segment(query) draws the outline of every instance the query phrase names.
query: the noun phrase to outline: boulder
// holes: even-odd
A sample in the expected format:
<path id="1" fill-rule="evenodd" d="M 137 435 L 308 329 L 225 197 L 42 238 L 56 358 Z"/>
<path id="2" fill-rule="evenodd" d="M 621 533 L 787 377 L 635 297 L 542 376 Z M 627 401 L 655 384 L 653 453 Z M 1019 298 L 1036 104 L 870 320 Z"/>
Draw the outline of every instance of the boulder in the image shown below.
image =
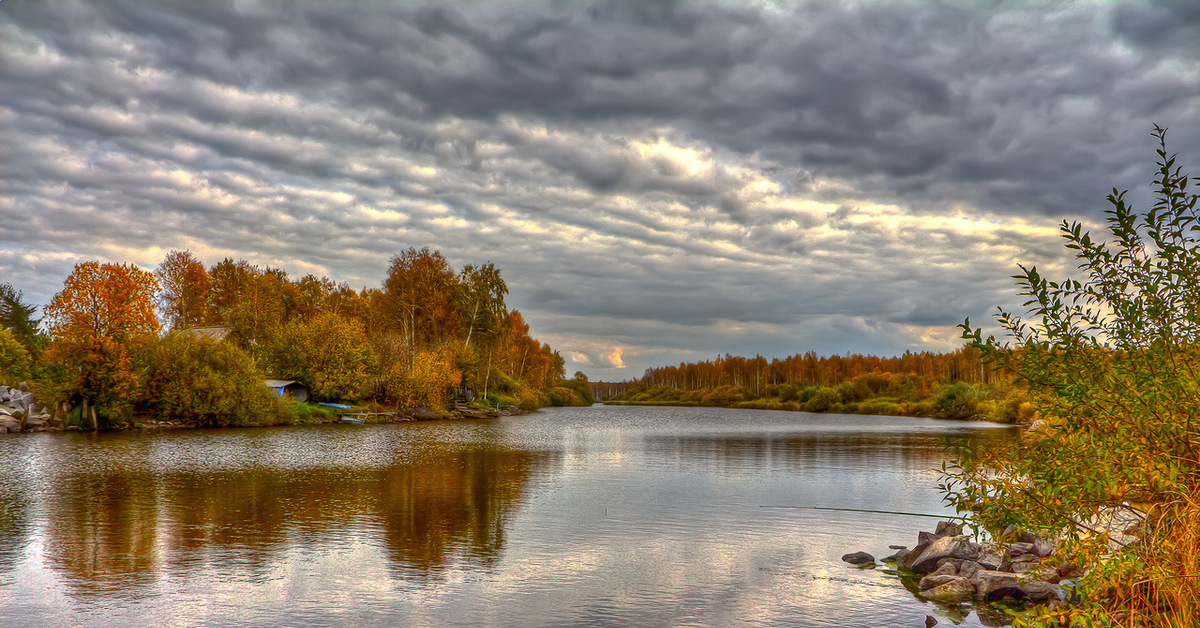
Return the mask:
<path id="1" fill-rule="evenodd" d="M 925 543 L 926 544 L 931 543 L 937 538 L 935 534 L 923 531 L 918 531 L 918 545 Z"/>
<path id="2" fill-rule="evenodd" d="M 9 433 L 21 432 L 22 428 L 22 424 L 20 420 L 17 420 L 11 417 L 0 417 L 0 426 L 4 426 Z"/>
<path id="3" fill-rule="evenodd" d="M 30 392 L 30 390 L 26 382 L 23 381 L 18 384 L 18 390 L 26 393 Z"/>
<path id="4" fill-rule="evenodd" d="M 1040 564 L 1037 558 L 1032 556 L 1028 556 L 1021 560 L 1017 560 L 1010 563 L 1007 570 L 1016 573 L 1025 573 L 1037 570 Z"/>
<path id="5" fill-rule="evenodd" d="M 1018 587 L 1025 596 L 1026 599 L 1033 602 L 1043 602 L 1055 599 L 1059 599 L 1061 595 L 1061 588 L 1057 585 L 1031 578 L 1022 578 L 1018 580 Z"/>
<path id="6" fill-rule="evenodd" d="M 949 578 L 954 578 L 959 577 L 955 564 L 950 563 L 943 563 L 938 569 L 923 577 L 919 582 L 919 589 L 924 590 L 938 586 L 947 582 Z"/>
<path id="7" fill-rule="evenodd" d="M 1016 559 L 1021 556 L 1036 554 L 1035 545 L 1032 543 L 1019 542 L 1009 543 L 1007 550 L 1007 555 L 1012 559 Z"/>
<path id="8" fill-rule="evenodd" d="M 978 597 L 986 601 L 996 601 L 1016 592 L 1018 596 L 1023 596 L 1019 589 L 1017 575 L 1013 573 L 990 570 L 980 570 L 973 575 L 971 580 L 975 585 Z"/>
<path id="9" fill-rule="evenodd" d="M 903 559 L 912 553 L 906 549 L 899 549 L 893 554 L 879 560 L 886 562 L 899 564 Z"/>
<path id="10" fill-rule="evenodd" d="M 961 525 L 948 521 L 939 521 L 936 526 L 934 535 L 937 537 L 950 536 L 958 536 L 962 534 Z"/>
<path id="11" fill-rule="evenodd" d="M 982 568 L 992 570 L 998 570 L 1003 561 L 994 543 L 988 542 L 980 545 L 978 554 L 974 559 Z"/>
<path id="12" fill-rule="evenodd" d="M 871 554 L 860 551 L 858 552 L 850 553 L 842 556 L 842 560 L 852 564 L 859 565 L 874 564 L 875 560 Z"/>
<path id="13" fill-rule="evenodd" d="M 897 568 L 905 570 L 912 570 L 912 564 L 929 546 L 932 541 L 928 541 L 919 543 L 910 551 L 903 556 L 897 559 Z"/>
<path id="14" fill-rule="evenodd" d="M 1034 542 L 1034 550 L 1037 555 L 1042 557 L 1051 556 L 1054 552 L 1054 545 L 1052 541 L 1045 539 L 1039 539 Z"/>
<path id="15" fill-rule="evenodd" d="M 932 543 L 911 562 L 911 570 L 920 573 L 928 573 L 934 571 L 938 566 L 939 561 L 944 558 L 955 558 L 973 560 L 979 555 L 979 546 L 971 543 L 965 535 L 941 537 Z"/>
<path id="16" fill-rule="evenodd" d="M 958 575 L 968 578 L 970 578 L 978 571 L 985 568 L 978 563 L 974 561 L 964 559 L 946 558 L 939 561 L 939 569 L 946 564 L 952 565 L 956 570 Z"/>
<path id="17" fill-rule="evenodd" d="M 968 579 L 958 576 L 942 576 L 948 580 L 928 590 L 919 591 L 920 596 L 931 601 L 945 603 L 956 603 L 968 600 L 974 596 L 976 588 Z"/>
<path id="18" fill-rule="evenodd" d="M 888 549 L 895 550 L 903 550 L 907 549 L 907 546 L 901 545 L 890 545 L 889 544 Z"/>

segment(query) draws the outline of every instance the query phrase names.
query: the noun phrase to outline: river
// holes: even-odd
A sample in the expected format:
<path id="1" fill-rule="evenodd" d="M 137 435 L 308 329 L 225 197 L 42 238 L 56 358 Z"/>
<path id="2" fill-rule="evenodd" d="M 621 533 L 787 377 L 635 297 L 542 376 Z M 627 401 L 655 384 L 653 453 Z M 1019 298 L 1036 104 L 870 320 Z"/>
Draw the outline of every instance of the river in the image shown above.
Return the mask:
<path id="1" fill-rule="evenodd" d="M 813 506 L 927 513 L 946 512 L 936 488 L 946 440 L 975 441 L 1016 438 L 1013 429 L 990 424 L 909 418 L 696 408 L 595 406 L 557 409 L 487 421 L 422 422 L 396 425 L 13 435 L 0 438 L 0 626 L 924 626 L 925 615 L 966 626 L 997 625 L 996 619 L 942 609 L 919 599 L 884 569 L 862 570 L 840 561 L 840 555 L 861 549 L 883 557 L 889 544 L 915 545 L 917 529 L 933 529 L 934 518 L 775 507 Z"/>

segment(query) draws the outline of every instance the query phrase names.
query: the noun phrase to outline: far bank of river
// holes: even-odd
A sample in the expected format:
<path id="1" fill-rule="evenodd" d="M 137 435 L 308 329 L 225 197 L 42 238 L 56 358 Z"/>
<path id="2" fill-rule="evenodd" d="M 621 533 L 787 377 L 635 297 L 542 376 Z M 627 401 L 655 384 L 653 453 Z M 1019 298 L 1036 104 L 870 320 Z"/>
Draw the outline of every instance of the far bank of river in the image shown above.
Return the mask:
<path id="1" fill-rule="evenodd" d="M 5 626 L 195 625 L 482 625 L 923 626 L 926 614 L 966 626 L 1000 625 L 1005 619 L 994 611 L 934 606 L 911 593 L 893 572 L 859 569 L 841 561 L 842 554 L 861 549 L 881 555 L 935 520 L 917 517 L 778 508 L 805 505 L 944 515 L 936 485 L 946 443 L 995 444 L 1016 438 L 1014 429 L 983 422 L 949 422 L 915 418 L 696 408 L 597 406 L 547 409 L 524 416 L 372 425 L 43 434 L 0 440 L 0 459 L 6 460 L 7 490 L 0 497 L 0 615 Z"/>

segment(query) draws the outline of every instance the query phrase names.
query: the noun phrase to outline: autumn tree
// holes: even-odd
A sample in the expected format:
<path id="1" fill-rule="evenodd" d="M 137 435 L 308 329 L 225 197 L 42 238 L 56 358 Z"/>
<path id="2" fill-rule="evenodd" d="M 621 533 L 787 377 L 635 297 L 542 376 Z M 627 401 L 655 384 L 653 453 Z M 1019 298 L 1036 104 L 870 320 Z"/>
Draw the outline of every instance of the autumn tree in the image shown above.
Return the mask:
<path id="1" fill-rule="evenodd" d="M 459 324 L 454 313 L 454 300 L 457 284 L 457 277 L 440 252 L 426 248 L 419 250 L 411 248 L 392 258 L 391 266 L 384 284 L 385 303 L 391 324 L 404 336 L 412 350 L 456 333 Z"/>
<path id="2" fill-rule="evenodd" d="M 159 304 L 168 325 L 171 329 L 184 329 L 204 324 L 208 317 L 207 313 L 210 283 L 206 268 L 188 251 L 171 251 L 160 264 L 155 274 L 161 288 L 159 295 Z"/>
<path id="3" fill-rule="evenodd" d="M 462 320 L 462 327 L 467 329 L 463 347 L 469 347 L 473 336 L 477 334 L 486 335 L 495 333 L 506 312 L 504 297 L 508 292 L 507 285 L 501 277 L 500 272 L 491 262 L 477 267 L 470 265 L 465 266 L 459 275 L 458 289 L 455 295 L 455 305 Z"/>
<path id="4" fill-rule="evenodd" d="M 153 302 L 158 286 L 153 275 L 132 265 L 86 262 L 77 265 L 65 282 L 64 287 L 44 310 L 52 341 L 47 358 L 62 368 L 66 394 L 82 402 L 83 413 L 89 417 L 89 406 L 97 411 L 106 424 L 128 414 L 129 402 L 137 389 L 138 377 L 133 365 L 134 355 L 157 335 L 160 327 L 155 315 Z M 97 429 L 105 424 L 97 421 L 91 425 Z"/>
<path id="5" fill-rule="evenodd" d="M 305 321 L 295 321 L 289 324 L 271 353 L 275 374 L 280 377 L 300 381 L 309 386 L 314 398 L 330 400 L 357 399 L 364 397 L 370 390 L 379 367 L 378 360 L 361 322 L 341 317 L 332 312 L 322 312 Z"/>

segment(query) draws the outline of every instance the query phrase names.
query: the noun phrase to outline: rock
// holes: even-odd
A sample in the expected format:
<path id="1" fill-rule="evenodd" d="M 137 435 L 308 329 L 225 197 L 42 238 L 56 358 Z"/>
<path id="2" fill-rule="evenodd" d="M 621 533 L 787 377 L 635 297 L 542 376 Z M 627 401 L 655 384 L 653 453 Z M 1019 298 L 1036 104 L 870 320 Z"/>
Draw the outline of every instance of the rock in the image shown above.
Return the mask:
<path id="1" fill-rule="evenodd" d="M 889 544 L 888 549 L 897 550 L 903 550 L 907 549 L 907 546 L 901 545 L 890 545 Z"/>
<path id="2" fill-rule="evenodd" d="M 1024 573 L 1037 570 L 1040 564 L 1036 557 L 1031 557 L 1027 559 L 1014 561 L 1009 564 L 1009 570 L 1014 573 Z"/>
<path id="3" fill-rule="evenodd" d="M 1002 558 L 999 553 L 994 543 L 988 542 L 980 545 L 978 554 L 973 560 L 984 569 L 997 570 L 1003 562 Z"/>
<path id="4" fill-rule="evenodd" d="M 931 616 L 927 615 L 925 619 L 925 628 L 932 628 L 938 623 L 937 619 Z"/>
<path id="5" fill-rule="evenodd" d="M 907 549 L 900 549 L 891 555 L 880 559 L 881 561 L 899 564 L 903 559 L 911 554 Z"/>
<path id="6" fill-rule="evenodd" d="M 918 545 L 925 543 L 932 543 L 937 537 L 933 534 L 928 532 L 920 531 L 918 533 Z"/>
<path id="7" fill-rule="evenodd" d="M 7 426 L 0 424 L 0 434 L 7 434 L 8 430 Z"/>
<path id="8" fill-rule="evenodd" d="M 912 564 L 929 546 L 931 541 L 919 543 L 910 551 L 903 556 L 897 559 L 897 568 L 905 570 L 912 570 Z"/>
<path id="9" fill-rule="evenodd" d="M 948 521 L 939 521 L 937 524 L 934 535 L 938 537 L 949 536 L 958 536 L 962 534 L 961 526 L 956 523 Z"/>
<path id="10" fill-rule="evenodd" d="M 7 386 L 0 386 L 0 402 L 5 402 L 9 400 L 11 394 Z"/>
<path id="11" fill-rule="evenodd" d="M 4 426 L 8 433 L 14 433 L 22 431 L 22 425 L 21 421 L 10 417 L 0 417 L 0 426 Z"/>
<path id="12" fill-rule="evenodd" d="M 871 554 L 860 551 L 858 552 L 850 553 L 842 556 L 842 560 L 849 563 L 857 565 L 874 564 L 875 560 Z"/>
<path id="13" fill-rule="evenodd" d="M 1020 556 L 1032 554 L 1036 554 L 1035 545 L 1032 543 L 1017 542 L 1009 544 L 1007 551 L 1008 557 L 1015 559 Z"/>
<path id="14" fill-rule="evenodd" d="M 1027 600 L 1034 602 L 1043 602 L 1054 599 L 1059 599 L 1061 592 L 1061 588 L 1057 585 L 1041 581 L 1033 578 L 1027 579 L 1019 579 L 1018 586 L 1021 591 Z"/>
<path id="15" fill-rule="evenodd" d="M 997 601 L 1006 596 L 1016 596 L 1023 597 L 1024 595 L 1019 589 L 1017 575 L 1013 573 L 989 570 L 980 570 L 970 580 L 975 584 L 977 596 L 986 601 Z"/>
<path id="16" fill-rule="evenodd" d="M 930 589 L 919 592 L 920 596 L 931 601 L 945 603 L 956 603 L 971 599 L 976 592 L 976 588 L 968 579 L 958 576 L 948 576 L 949 580 Z"/>
<path id="17" fill-rule="evenodd" d="M 924 590 L 933 588 L 949 581 L 949 579 L 959 577 L 956 567 L 953 563 L 947 562 L 939 566 L 938 569 L 922 578 L 919 583 L 919 589 Z"/>
<path id="18" fill-rule="evenodd" d="M 964 579 L 962 576 L 954 575 L 936 575 L 930 574 L 922 578 L 919 582 L 918 588 L 922 591 L 932 589 L 952 581 Z"/>
<path id="19" fill-rule="evenodd" d="M 1020 528 L 1014 524 L 1009 524 L 1001 534 L 1001 539 L 1009 539 L 1015 542 L 1028 543 L 1032 543 L 1036 541 L 1036 537 L 1031 533 Z"/>
<path id="20" fill-rule="evenodd" d="M 1067 579 L 1083 577 L 1086 573 L 1086 569 L 1078 564 L 1067 562 L 1062 562 L 1057 568 L 1060 578 Z"/>
<path id="21" fill-rule="evenodd" d="M 974 561 L 963 559 L 946 558 L 939 561 L 939 570 L 943 564 L 949 564 L 954 566 L 957 571 L 957 574 L 963 577 L 970 578 L 978 571 L 985 568 L 978 563 Z"/>
<path id="22" fill-rule="evenodd" d="M 21 392 L 27 393 L 30 392 L 28 386 L 26 382 L 23 381 L 19 383 L 17 388 Z"/>
<path id="23" fill-rule="evenodd" d="M 979 546 L 969 542 L 968 537 L 960 535 L 939 538 L 928 546 L 916 559 L 911 562 L 911 570 L 920 573 L 928 573 L 936 569 L 938 565 L 938 561 L 944 558 L 956 558 L 973 560 L 978 556 Z"/>
<path id="24" fill-rule="evenodd" d="M 11 398 L 10 403 L 15 403 L 19 408 L 26 409 L 32 404 L 34 400 L 32 394 L 28 392 L 21 392 Z"/>
<path id="25" fill-rule="evenodd" d="M 413 417 L 418 420 L 433 420 L 438 418 L 437 414 L 432 409 L 425 407 L 416 408 Z"/>
<path id="26" fill-rule="evenodd" d="M 1042 557 L 1051 556 L 1054 552 L 1054 545 L 1052 541 L 1045 539 L 1039 539 L 1034 542 L 1034 550 L 1037 555 Z"/>

